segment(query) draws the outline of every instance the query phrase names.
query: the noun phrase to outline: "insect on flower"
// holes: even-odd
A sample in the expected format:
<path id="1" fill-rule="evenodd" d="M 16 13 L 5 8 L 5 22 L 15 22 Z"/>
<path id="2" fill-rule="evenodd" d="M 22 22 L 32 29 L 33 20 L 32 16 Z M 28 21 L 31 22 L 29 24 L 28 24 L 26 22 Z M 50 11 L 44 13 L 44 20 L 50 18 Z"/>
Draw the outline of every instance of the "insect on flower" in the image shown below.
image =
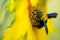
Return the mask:
<path id="1" fill-rule="evenodd" d="M 42 11 L 40 10 L 37 9 L 39 8 L 32 6 L 30 3 L 28 9 L 29 7 L 29 15 L 32 26 L 37 28 L 40 29 L 43 27 L 45 28 L 46 34 L 48 34 L 47 21 L 47 20 L 42 19 L 43 14 L 44 15 Z M 55 18 L 57 17 L 57 13 L 49 13 L 51 14 L 46 14 L 48 18 L 48 19 Z"/>
<path id="2" fill-rule="evenodd" d="M 42 12 L 37 12 L 36 21 L 38 24 L 39 25 L 34 24 L 33 26 L 37 27 L 39 29 L 43 27 L 45 28 L 46 32 L 47 35 L 48 33 L 48 29 L 46 23 L 47 25 L 47 20 L 43 20 L 41 19 L 43 15 L 42 16 Z M 51 14 L 46 14 L 48 17 L 48 19 L 55 18 L 57 17 L 57 13 L 49 13 Z"/>

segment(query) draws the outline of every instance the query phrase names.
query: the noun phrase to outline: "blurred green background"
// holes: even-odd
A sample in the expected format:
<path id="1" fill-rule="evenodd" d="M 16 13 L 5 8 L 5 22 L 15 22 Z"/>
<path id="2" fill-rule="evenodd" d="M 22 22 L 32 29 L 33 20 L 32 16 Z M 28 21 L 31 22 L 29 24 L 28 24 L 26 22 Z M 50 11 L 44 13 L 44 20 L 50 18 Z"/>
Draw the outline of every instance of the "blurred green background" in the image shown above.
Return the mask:
<path id="1" fill-rule="evenodd" d="M 60 40 L 60 0 L 49 0 L 48 5 L 47 3 L 49 10 L 50 8 L 50 12 L 48 13 L 56 12 L 58 14 L 57 18 L 53 19 L 54 24 L 56 29 L 57 29 L 57 33 L 53 35 L 52 34 L 48 37 L 50 37 L 50 40 Z"/>

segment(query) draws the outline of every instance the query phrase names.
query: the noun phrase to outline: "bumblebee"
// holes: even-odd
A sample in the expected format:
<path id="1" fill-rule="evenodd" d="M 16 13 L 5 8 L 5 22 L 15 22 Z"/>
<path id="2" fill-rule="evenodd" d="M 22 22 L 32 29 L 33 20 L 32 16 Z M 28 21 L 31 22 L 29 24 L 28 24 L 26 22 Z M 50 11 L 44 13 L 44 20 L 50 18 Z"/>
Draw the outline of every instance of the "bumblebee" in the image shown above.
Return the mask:
<path id="1" fill-rule="evenodd" d="M 32 6 L 30 3 L 28 8 L 29 10 L 29 16 L 32 26 L 37 28 L 40 29 L 43 27 L 45 28 L 46 34 L 48 34 L 48 29 L 46 23 L 47 25 L 47 20 L 43 20 L 41 19 L 43 15 L 43 12 L 40 10 L 37 9 L 39 8 Z M 55 18 L 57 17 L 57 13 L 48 13 L 50 14 L 46 14 L 48 18 L 48 19 Z"/>

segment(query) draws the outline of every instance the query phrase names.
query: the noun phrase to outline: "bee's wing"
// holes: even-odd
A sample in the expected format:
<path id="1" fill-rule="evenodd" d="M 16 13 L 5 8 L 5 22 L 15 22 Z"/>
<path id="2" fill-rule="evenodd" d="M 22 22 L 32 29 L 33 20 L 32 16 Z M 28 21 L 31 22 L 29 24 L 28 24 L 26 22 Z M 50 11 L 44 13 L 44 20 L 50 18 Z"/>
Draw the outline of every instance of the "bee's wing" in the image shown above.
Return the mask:
<path id="1" fill-rule="evenodd" d="M 51 14 L 47 14 L 48 18 L 56 18 L 57 17 L 57 13 L 49 13 Z"/>
<path id="2" fill-rule="evenodd" d="M 44 21 L 44 26 L 46 33 L 47 35 L 48 33 L 48 29 L 46 23 L 46 21 Z"/>

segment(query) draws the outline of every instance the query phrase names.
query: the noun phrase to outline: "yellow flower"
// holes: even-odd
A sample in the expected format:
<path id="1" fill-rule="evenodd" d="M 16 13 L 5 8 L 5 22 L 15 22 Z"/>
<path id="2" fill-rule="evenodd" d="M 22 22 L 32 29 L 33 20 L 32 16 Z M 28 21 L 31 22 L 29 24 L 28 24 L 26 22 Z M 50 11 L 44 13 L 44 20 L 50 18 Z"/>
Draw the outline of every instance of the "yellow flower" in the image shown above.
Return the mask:
<path id="1" fill-rule="evenodd" d="M 15 13 L 14 16 L 16 20 L 15 21 L 14 24 L 10 28 L 8 28 L 8 30 L 6 32 L 5 35 L 4 35 L 3 40 L 24 40 L 23 38 L 24 38 L 24 36 L 26 34 L 26 40 L 48 40 L 48 35 L 46 35 L 44 27 L 40 29 L 34 28 L 32 26 L 31 22 L 30 22 L 30 18 L 29 19 L 28 0 L 21 0 L 21 2 L 16 6 L 16 8 L 15 8 L 15 12 L 14 12 Z M 44 4 L 40 5 L 41 7 L 40 9 L 43 11 L 43 13 L 48 13 L 46 12 L 47 10 L 46 6 Z M 51 22 L 51 20 L 48 20 L 48 23 L 47 24 L 49 26 L 48 28 L 50 33 L 50 30 L 52 30 L 51 27 L 53 27 L 52 23 L 50 23 Z M 38 2 L 38 0 L 30 0 L 31 4 L 34 6 L 36 6 L 37 3 Z M 11 7 L 10 10 L 12 11 L 14 8 L 15 4 L 14 4 L 14 1 L 11 2 L 10 6 Z M 44 1 L 41 1 L 41 2 L 44 2 Z M 43 7 L 42 5 L 44 5 Z M 12 5 L 13 2 L 13 5 Z M 42 8 L 42 9 L 41 9 Z"/>

